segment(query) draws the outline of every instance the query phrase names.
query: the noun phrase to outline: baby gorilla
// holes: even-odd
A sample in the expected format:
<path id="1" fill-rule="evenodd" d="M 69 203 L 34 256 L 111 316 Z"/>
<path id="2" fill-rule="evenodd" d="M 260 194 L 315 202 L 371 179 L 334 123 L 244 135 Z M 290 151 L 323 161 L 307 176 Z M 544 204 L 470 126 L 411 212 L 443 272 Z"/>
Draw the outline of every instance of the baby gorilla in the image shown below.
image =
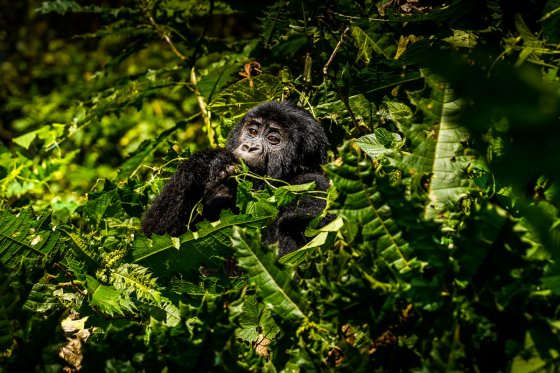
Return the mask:
<path id="1" fill-rule="evenodd" d="M 167 233 L 173 236 L 178 236 L 192 227 L 191 214 L 197 203 L 203 201 L 202 217 L 211 220 L 218 220 L 222 208 L 235 210 L 236 186 L 235 180 L 229 177 L 234 173 L 239 158 L 243 160 L 253 172 L 263 176 L 268 176 L 295 184 L 314 182 L 317 190 L 326 191 L 330 182 L 321 169 L 321 165 L 326 162 L 327 138 L 322 128 L 308 112 L 287 102 L 277 102 L 271 101 L 256 106 L 237 124 L 228 136 L 226 149 L 201 151 L 194 154 L 179 166 L 175 173 L 143 217 L 142 228 L 146 235 Z M 326 203 L 324 199 L 305 197 L 281 208 L 275 220 L 265 231 L 265 244 L 278 242 L 280 256 L 296 250 L 307 242 L 304 232 L 306 227 L 311 220 L 322 212 Z M 186 227 L 190 220 L 191 226 Z"/>

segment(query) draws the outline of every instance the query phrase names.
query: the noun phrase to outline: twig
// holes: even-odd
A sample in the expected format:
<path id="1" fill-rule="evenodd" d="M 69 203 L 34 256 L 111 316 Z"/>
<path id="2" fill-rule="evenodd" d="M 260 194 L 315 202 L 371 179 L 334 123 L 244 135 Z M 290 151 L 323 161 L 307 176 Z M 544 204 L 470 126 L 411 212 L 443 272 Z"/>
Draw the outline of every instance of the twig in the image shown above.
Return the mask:
<path id="1" fill-rule="evenodd" d="M 192 83 L 194 93 L 195 93 L 200 110 L 204 123 L 206 127 L 209 141 L 212 148 L 216 148 L 215 136 L 215 132 L 211 124 L 210 117 L 210 113 L 207 109 L 204 99 L 197 86 L 197 80 L 196 76 L 195 67 L 192 67 L 190 77 L 191 85 Z"/>
<path id="2" fill-rule="evenodd" d="M 167 30 L 156 22 L 147 6 L 144 9 L 145 16 L 149 21 L 151 25 L 160 36 L 161 38 L 165 40 L 170 47 L 174 54 L 178 57 L 183 61 L 187 61 L 188 58 L 179 51 L 174 44 L 171 39 Z"/>
<path id="3" fill-rule="evenodd" d="M 344 38 L 346 34 L 350 29 L 349 27 L 346 27 L 342 33 L 340 37 L 340 39 L 332 53 L 329 59 L 323 68 L 323 73 L 326 77 L 328 74 L 328 67 L 329 67 L 342 44 Z"/>
<path id="4" fill-rule="evenodd" d="M 335 47 L 329 59 L 323 68 L 323 72 L 324 76 L 328 78 L 335 87 L 339 96 L 341 100 L 344 104 L 347 110 L 351 117 L 354 126 L 356 130 L 359 130 L 359 124 L 351 108 L 347 97 L 346 97 L 337 83 L 335 77 L 328 74 L 328 69 L 338 51 L 342 44 L 345 36 L 350 29 L 349 27 L 346 27 L 342 33 L 339 41 Z"/>

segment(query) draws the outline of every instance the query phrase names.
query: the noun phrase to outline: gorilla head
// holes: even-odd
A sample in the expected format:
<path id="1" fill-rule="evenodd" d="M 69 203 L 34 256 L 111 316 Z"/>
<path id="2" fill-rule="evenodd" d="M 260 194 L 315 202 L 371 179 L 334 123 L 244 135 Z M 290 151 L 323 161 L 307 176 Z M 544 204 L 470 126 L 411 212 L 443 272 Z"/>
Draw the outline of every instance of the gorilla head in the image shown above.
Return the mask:
<path id="1" fill-rule="evenodd" d="M 324 131 L 308 112 L 288 102 L 278 102 L 272 101 L 258 105 L 245 115 L 229 134 L 226 148 L 247 164 L 251 170 L 259 174 L 268 176 L 278 179 L 287 180 L 296 175 L 309 172 L 320 171 L 320 165 L 326 162 L 327 140 Z"/>

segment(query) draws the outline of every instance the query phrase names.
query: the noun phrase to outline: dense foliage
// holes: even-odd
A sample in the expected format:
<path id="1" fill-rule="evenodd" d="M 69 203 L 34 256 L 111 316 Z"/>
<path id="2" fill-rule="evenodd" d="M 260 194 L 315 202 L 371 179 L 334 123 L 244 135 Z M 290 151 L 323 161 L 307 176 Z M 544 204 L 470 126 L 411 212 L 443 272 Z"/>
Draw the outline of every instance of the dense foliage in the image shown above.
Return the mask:
<path id="1" fill-rule="evenodd" d="M 0 5 L 0 139 L 0 371 L 229 371 L 248 370 L 317 371 L 348 369 L 360 371 L 558 371 L 560 360 L 560 172 L 558 165 L 560 144 L 560 1 L 474 1 L 470 0 L 310 1 L 127 0 L 119 1 L 28 0 Z M 178 237 L 141 235 L 140 216 L 181 161 L 198 149 L 222 146 L 228 130 L 254 104 L 273 99 L 290 99 L 312 112 L 328 133 L 331 149 L 325 171 L 333 182 L 328 194 L 315 191 L 313 185 L 286 186 L 265 179 L 263 189 L 253 189 L 256 176 L 243 168 L 237 176 L 239 215 L 225 211 L 218 222 L 201 222 L 197 230 Z M 278 259 L 274 248 L 261 245 L 261 231 L 282 206 L 305 194 L 327 199 L 332 222 L 321 228 L 313 224 L 307 229 L 312 241 L 300 250 Z"/>

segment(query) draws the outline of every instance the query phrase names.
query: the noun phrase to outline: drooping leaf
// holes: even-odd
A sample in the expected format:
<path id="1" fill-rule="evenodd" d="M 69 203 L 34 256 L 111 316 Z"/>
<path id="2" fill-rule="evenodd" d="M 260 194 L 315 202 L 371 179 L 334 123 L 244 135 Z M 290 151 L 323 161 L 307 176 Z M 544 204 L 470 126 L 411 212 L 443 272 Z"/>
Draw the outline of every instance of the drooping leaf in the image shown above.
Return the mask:
<path id="1" fill-rule="evenodd" d="M 153 235 L 151 239 L 141 236 L 134 241 L 131 253 L 133 262 L 141 264 L 153 270 L 160 277 L 168 277 L 177 273 L 186 274 L 198 273 L 199 267 L 222 268 L 224 258 L 232 255 L 230 237 L 234 226 L 260 227 L 262 223 L 266 221 L 269 217 L 255 217 L 247 215 L 235 215 L 229 212 L 224 212 L 218 222 L 210 223 L 205 221 L 198 225 L 198 230 L 194 232 L 190 231 L 178 238 L 163 236 Z"/>
<path id="2" fill-rule="evenodd" d="M 477 191 L 474 181 L 468 174 L 468 168 L 476 159 L 476 153 L 468 148 L 469 133 L 462 125 L 460 121 L 466 102 L 459 97 L 450 85 L 434 75 L 425 73 L 426 86 L 424 90 L 409 93 L 410 99 L 422 113 L 422 122 L 408 121 L 406 117 L 398 118 L 400 126 L 410 142 L 411 149 L 410 153 L 405 154 L 403 162 L 408 172 L 417 183 L 425 188 L 429 202 L 425 205 L 425 218 L 430 219 L 444 219 L 450 212 L 459 210 L 456 205 L 460 200 Z"/>
<path id="3" fill-rule="evenodd" d="M 278 261 L 282 264 L 287 264 L 294 265 L 299 264 L 304 261 L 308 253 L 319 248 L 331 248 L 336 235 L 343 227 L 343 219 L 339 217 L 323 227 L 318 229 L 318 234 L 304 246 L 292 252 L 281 257 Z"/>
<path id="4" fill-rule="evenodd" d="M 276 315 L 289 320 L 303 319 L 306 315 L 305 310 L 305 301 L 299 295 L 293 284 L 293 278 L 290 272 L 287 268 L 279 268 L 276 262 L 276 255 L 272 252 L 266 252 L 262 249 L 262 245 L 260 235 L 257 231 L 253 233 L 246 229 L 235 227 L 231 238 L 240 267 L 246 271 L 250 282 L 256 286 L 257 293 L 262 299 L 265 305 L 273 311 Z"/>

